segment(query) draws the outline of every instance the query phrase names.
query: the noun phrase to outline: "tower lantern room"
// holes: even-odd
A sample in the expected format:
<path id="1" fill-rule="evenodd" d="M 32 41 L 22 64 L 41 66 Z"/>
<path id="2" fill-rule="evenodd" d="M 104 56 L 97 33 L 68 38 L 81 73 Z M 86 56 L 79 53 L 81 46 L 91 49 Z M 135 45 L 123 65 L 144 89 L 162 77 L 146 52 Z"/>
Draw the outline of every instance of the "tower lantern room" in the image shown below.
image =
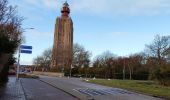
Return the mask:
<path id="1" fill-rule="evenodd" d="M 69 4 L 66 2 L 63 4 L 63 6 L 61 10 L 62 16 L 68 17 L 70 12 Z"/>

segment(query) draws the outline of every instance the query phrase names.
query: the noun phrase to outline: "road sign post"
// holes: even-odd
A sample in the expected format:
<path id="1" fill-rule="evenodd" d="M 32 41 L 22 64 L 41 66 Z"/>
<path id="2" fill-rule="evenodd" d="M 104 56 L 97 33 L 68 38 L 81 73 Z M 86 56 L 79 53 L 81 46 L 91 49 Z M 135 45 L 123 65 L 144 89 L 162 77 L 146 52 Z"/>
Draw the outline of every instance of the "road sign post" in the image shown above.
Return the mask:
<path id="1" fill-rule="evenodd" d="M 28 54 L 32 54 L 32 46 L 22 45 L 19 46 L 18 59 L 17 72 L 17 79 L 19 79 L 19 75 L 20 67 L 20 54 L 23 53 Z"/>

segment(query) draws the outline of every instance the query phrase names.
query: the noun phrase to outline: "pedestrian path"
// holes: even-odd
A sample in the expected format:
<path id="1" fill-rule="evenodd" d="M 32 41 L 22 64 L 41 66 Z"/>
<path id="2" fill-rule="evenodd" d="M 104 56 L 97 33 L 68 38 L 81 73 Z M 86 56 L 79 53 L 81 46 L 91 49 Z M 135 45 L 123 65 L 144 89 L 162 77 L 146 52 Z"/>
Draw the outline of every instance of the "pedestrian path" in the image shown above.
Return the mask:
<path id="1" fill-rule="evenodd" d="M 12 76 L 11 77 L 10 75 L 9 80 L 5 87 L 0 88 L 0 100 L 26 100 L 25 97 L 23 89 L 21 85 L 21 84 L 20 80 L 16 80 L 16 77 Z"/>
<path id="2" fill-rule="evenodd" d="M 126 90 L 118 89 L 96 89 L 82 88 L 78 88 L 76 89 L 72 89 L 80 93 L 85 94 L 91 96 L 102 95 L 106 95 L 113 94 L 111 95 L 115 94 L 113 95 L 118 94 L 129 94 L 129 95 L 133 93 L 131 92 Z"/>

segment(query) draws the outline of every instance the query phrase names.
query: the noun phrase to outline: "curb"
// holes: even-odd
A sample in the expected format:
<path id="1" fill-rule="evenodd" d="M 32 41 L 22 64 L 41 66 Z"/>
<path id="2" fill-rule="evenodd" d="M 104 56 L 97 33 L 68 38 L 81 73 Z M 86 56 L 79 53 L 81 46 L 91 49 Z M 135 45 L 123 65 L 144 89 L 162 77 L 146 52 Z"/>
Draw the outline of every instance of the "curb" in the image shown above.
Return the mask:
<path id="1" fill-rule="evenodd" d="M 25 100 L 28 100 L 27 97 L 25 90 L 22 83 L 21 79 L 19 79 L 20 84 L 22 88 L 24 94 Z"/>

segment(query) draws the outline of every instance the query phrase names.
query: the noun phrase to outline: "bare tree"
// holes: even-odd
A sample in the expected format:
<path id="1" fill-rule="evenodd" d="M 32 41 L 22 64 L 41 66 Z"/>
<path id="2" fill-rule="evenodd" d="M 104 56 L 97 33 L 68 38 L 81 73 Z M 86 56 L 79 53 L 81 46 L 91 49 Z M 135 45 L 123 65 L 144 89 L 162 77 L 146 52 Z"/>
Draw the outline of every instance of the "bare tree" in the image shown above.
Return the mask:
<path id="1" fill-rule="evenodd" d="M 90 58 L 91 54 L 90 52 L 84 49 L 84 47 L 76 43 L 76 44 L 73 45 L 73 66 L 76 67 L 89 67 L 90 62 Z"/>
<path id="2" fill-rule="evenodd" d="M 20 17 L 17 13 L 16 7 L 15 7 L 8 5 L 8 0 L 0 0 L 0 46 L 2 49 L 1 48 L 0 53 L 4 53 L 2 52 L 9 53 L 14 53 L 14 52 L 18 46 L 18 45 L 21 41 L 22 39 L 20 38 L 23 31 L 23 29 L 21 27 L 21 23 L 23 19 L 23 17 Z"/>
<path id="3" fill-rule="evenodd" d="M 40 67 L 44 69 L 44 70 L 48 70 L 50 67 L 51 57 L 52 53 L 52 49 L 50 48 L 48 49 L 47 49 L 43 52 L 41 56 L 38 56 L 33 60 L 33 64 L 37 67 L 35 68 Z"/>
<path id="4" fill-rule="evenodd" d="M 116 57 L 116 55 L 115 55 L 109 51 L 105 51 L 107 52 L 103 52 L 100 56 L 99 54 L 94 60 L 93 66 L 94 65 L 97 67 L 103 67 L 104 69 L 105 78 L 112 78 L 112 72 L 113 70 L 112 69 L 114 60 Z"/>
<path id="5" fill-rule="evenodd" d="M 95 57 L 94 62 L 98 62 L 95 64 L 99 64 L 95 66 L 100 67 L 104 67 L 108 65 L 106 64 L 110 64 L 107 62 L 111 60 L 109 59 L 112 59 L 116 57 L 116 55 L 115 55 L 109 51 L 106 51 L 101 54 Z"/>
<path id="6" fill-rule="evenodd" d="M 127 60 L 126 64 L 129 70 L 129 75 L 130 73 L 129 78 L 130 79 L 132 79 L 132 75 L 133 75 L 135 71 L 136 74 L 138 70 L 144 70 L 142 68 L 142 64 L 144 64 L 144 60 L 145 60 L 143 56 L 143 54 L 134 54 L 130 56 L 127 58 Z M 144 68 L 144 67 L 143 66 L 143 68 Z"/>
<path id="7" fill-rule="evenodd" d="M 44 67 L 48 69 L 49 69 L 51 61 L 52 51 L 52 49 L 50 48 L 44 51 L 42 56 L 44 61 Z"/>
<path id="8" fill-rule="evenodd" d="M 33 64 L 35 65 L 35 69 L 34 70 L 42 66 L 43 64 L 43 58 L 41 56 L 37 56 L 37 57 L 33 59 Z"/>
<path id="9" fill-rule="evenodd" d="M 148 49 L 150 53 L 150 54 L 152 57 L 156 57 L 159 63 L 160 64 L 167 59 L 168 55 L 169 55 L 170 49 L 169 50 L 170 46 L 170 36 L 162 36 L 156 35 L 154 40 L 152 41 L 154 42 L 149 45 L 146 45 L 146 46 Z"/>

